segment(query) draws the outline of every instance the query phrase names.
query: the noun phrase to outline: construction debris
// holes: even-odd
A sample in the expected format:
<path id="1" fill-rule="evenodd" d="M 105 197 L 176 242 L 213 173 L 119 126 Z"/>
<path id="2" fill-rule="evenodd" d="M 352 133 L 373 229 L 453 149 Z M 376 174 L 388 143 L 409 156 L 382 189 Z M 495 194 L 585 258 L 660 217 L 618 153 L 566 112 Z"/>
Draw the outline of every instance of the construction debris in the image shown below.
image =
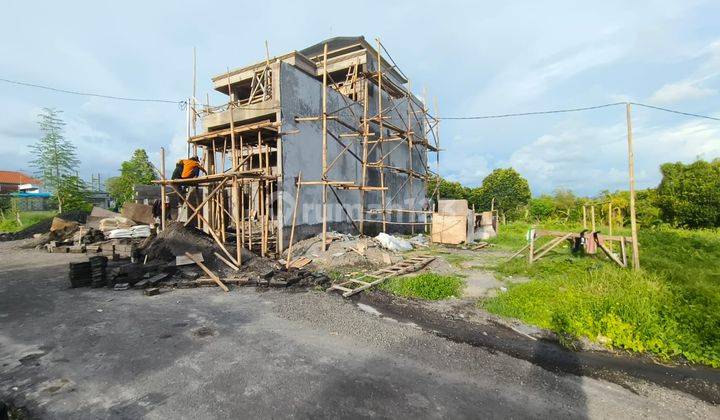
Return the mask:
<path id="1" fill-rule="evenodd" d="M 149 225 L 137 225 L 139 226 L 134 226 L 127 229 L 115 229 L 110 231 L 107 236 L 109 239 L 132 238 L 148 238 L 151 234 L 151 230 Z"/>
<path id="2" fill-rule="evenodd" d="M 107 232 L 118 229 L 124 229 L 132 227 L 135 223 L 131 220 L 127 218 L 120 216 L 115 217 L 100 219 L 99 224 L 99 229 L 103 232 Z"/>
<path id="3" fill-rule="evenodd" d="M 153 215 L 152 206 L 147 205 L 139 203 L 128 202 L 123 205 L 121 212 L 122 217 L 129 219 L 136 223 L 141 224 L 151 225 L 155 223 L 155 219 Z"/>

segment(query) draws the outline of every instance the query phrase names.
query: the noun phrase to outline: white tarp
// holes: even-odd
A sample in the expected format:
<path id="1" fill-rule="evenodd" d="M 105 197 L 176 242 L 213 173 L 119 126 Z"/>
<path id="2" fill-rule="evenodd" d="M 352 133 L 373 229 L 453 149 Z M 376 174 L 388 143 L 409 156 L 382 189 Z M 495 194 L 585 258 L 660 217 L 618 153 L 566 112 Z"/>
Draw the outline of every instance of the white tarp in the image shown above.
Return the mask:
<path id="1" fill-rule="evenodd" d="M 389 250 L 397 252 L 408 251 L 413 249 L 412 244 L 406 240 L 390 235 L 380 232 L 375 238 L 383 247 Z"/>

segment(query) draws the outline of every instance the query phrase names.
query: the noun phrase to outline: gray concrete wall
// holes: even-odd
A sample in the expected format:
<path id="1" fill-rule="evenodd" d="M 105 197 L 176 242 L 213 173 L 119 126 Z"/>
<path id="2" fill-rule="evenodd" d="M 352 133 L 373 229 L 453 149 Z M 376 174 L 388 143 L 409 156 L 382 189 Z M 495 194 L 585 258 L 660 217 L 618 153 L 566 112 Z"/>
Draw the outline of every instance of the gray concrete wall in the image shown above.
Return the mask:
<path id="1" fill-rule="evenodd" d="M 286 133 L 298 130 L 298 133 L 283 135 L 282 142 L 283 179 L 279 181 L 283 192 L 283 217 L 284 241 L 288 242 L 296 190 L 295 181 L 301 170 L 303 181 L 320 181 L 322 169 L 322 121 L 295 122 L 295 117 L 319 116 L 322 111 L 322 83 L 312 77 L 288 64 L 282 62 L 280 71 L 281 113 L 282 131 Z M 425 186 L 421 180 L 414 179 L 403 187 L 401 192 L 396 195 L 396 190 L 406 181 L 406 174 L 385 170 L 385 185 L 389 187 L 386 193 L 388 208 L 421 209 L 425 201 Z M 301 238 L 319 233 L 322 221 L 322 186 L 302 186 L 300 204 L 297 219 L 296 237 Z M 335 181 L 348 181 L 361 184 L 362 164 L 348 152 L 362 158 L 362 142 L 355 138 L 353 144 L 329 171 L 328 179 Z M 333 194 L 328 188 L 328 229 L 356 233 L 354 228 Z M 360 218 L 360 192 L 356 190 L 335 190 L 354 221 Z M 403 144 L 392 151 L 386 162 L 391 165 L 407 169 L 409 152 L 407 144 Z M 359 119 L 362 115 L 362 106 L 354 102 L 350 107 L 335 114 L 354 127 L 360 127 Z M 328 114 L 347 106 L 353 102 L 328 87 Z M 387 114 L 394 125 L 405 127 L 408 120 L 408 105 L 403 101 L 396 110 Z M 381 209 L 381 195 L 379 191 L 366 192 L 366 208 Z M 344 148 L 328 134 L 328 165 Z M 413 150 L 413 168 L 419 172 L 424 172 L 423 163 L 426 159 L 424 149 Z M 377 160 L 401 142 L 388 142 L 383 145 L 383 154 L 378 147 L 371 153 L 369 161 Z M 373 116 L 377 109 L 377 88 L 370 85 L 368 116 Z M 328 120 L 328 131 L 337 135 L 352 132 L 336 121 Z M 380 186 L 380 170 L 369 168 L 367 185 Z M 389 220 L 410 221 L 408 214 L 398 213 L 387 216 Z M 382 227 L 377 223 L 365 223 L 366 230 L 371 231 Z M 413 119 L 413 128 L 418 134 L 424 131 Z M 380 215 L 366 215 L 365 219 L 382 220 Z M 384 95 L 384 109 L 393 103 Z M 339 138 L 344 145 L 354 140 L 350 138 Z M 397 231 L 401 226 L 389 226 L 388 231 Z M 393 136 L 393 132 L 385 132 L 386 137 Z"/>

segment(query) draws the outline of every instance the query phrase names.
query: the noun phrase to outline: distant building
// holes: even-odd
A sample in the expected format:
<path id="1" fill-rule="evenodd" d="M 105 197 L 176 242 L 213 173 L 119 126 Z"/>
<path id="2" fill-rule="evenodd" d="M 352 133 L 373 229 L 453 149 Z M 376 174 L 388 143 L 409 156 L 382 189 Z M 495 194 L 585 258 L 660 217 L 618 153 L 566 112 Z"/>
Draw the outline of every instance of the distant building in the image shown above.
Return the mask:
<path id="1" fill-rule="evenodd" d="M 105 209 L 111 209 L 115 207 L 115 201 L 110 196 L 108 192 L 102 191 L 91 191 L 89 195 L 89 199 L 93 206 L 98 207 Z"/>
<path id="2" fill-rule="evenodd" d="M 27 175 L 21 172 L 13 171 L 0 171 L 0 193 L 16 192 L 39 193 L 42 182 L 40 180 Z"/>

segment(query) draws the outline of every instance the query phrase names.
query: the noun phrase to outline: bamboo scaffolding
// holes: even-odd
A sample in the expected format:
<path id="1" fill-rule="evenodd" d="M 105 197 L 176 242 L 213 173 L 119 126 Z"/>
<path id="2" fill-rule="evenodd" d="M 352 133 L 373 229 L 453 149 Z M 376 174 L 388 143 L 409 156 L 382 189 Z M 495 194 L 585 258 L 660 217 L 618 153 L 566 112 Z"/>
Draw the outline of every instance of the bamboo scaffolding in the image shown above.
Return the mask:
<path id="1" fill-rule="evenodd" d="M 318 79 L 322 79 L 322 101 L 319 115 L 293 116 L 297 123 L 307 122 L 322 125 L 321 179 L 299 180 L 296 187 L 317 186 L 322 188 L 322 231 L 323 247 L 327 246 L 329 222 L 338 222 L 328 211 L 342 209 L 344 222 L 351 223 L 361 234 L 365 234 L 369 224 L 385 232 L 392 226 L 406 226 L 414 234 L 416 226 L 427 228 L 431 211 L 420 209 L 415 192 L 427 195 L 428 180 L 436 174 L 429 168 L 428 153 L 439 151 L 439 120 L 429 113 L 425 103 L 414 96 L 397 66 L 389 65 L 381 51 L 385 49 L 377 38 L 375 51 L 368 47 L 366 62 L 358 59 L 344 67 L 345 77 L 337 80 L 337 50 L 333 51 L 331 64 L 327 44 L 323 45 L 322 54 L 314 57 Z M 195 223 L 221 245 L 226 265 L 241 268 L 243 248 L 268 256 L 278 256 L 287 243 L 283 241 L 282 204 L 283 190 L 280 181 L 296 174 L 283 173 L 281 144 L 282 136 L 300 131 L 282 132 L 279 107 L 273 116 L 237 121 L 238 109 L 253 111 L 260 102 L 274 100 L 280 86 L 272 90 L 273 74 L 279 64 L 275 57 L 271 60 L 266 50 L 266 61 L 252 71 L 248 86 L 241 84 L 228 69 L 226 77 L 228 101 L 226 105 L 211 106 L 209 100 L 198 113 L 195 92 L 188 102 L 188 147 L 200 152 L 207 173 L 192 179 L 169 180 L 163 175 L 157 183 L 176 192 L 188 208 L 186 224 Z M 196 118 L 227 111 L 228 123 L 214 131 L 199 134 L 195 132 Z M 339 168 L 354 159 L 360 172 L 355 179 L 337 179 Z M 359 217 L 352 215 L 344 201 L 347 197 L 359 197 L 360 206 Z M 179 186 L 187 186 L 202 195 L 190 200 L 178 192 Z M 249 87 L 249 98 L 235 97 Z M 289 233 L 290 245 L 296 240 L 294 227 Z M 231 254 L 225 247 L 234 242 L 235 248 Z M 332 202 L 328 201 L 328 188 L 332 193 Z M 292 215 L 294 224 L 299 208 Z M 166 194 L 161 194 L 161 200 L 166 201 Z M 288 263 L 292 260 L 289 248 Z"/>

